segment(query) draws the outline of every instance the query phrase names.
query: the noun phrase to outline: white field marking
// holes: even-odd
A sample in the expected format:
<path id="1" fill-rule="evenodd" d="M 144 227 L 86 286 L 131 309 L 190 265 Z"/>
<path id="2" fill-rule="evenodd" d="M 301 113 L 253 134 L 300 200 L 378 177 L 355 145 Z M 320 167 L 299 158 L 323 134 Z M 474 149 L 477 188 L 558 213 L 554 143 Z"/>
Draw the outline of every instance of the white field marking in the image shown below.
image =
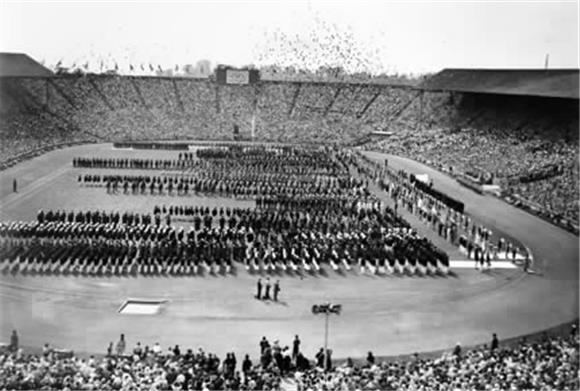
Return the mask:
<path id="1" fill-rule="evenodd" d="M 152 299 L 145 299 L 127 298 L 117 312 L 121 314 L 138 315 L 153 315 L 158 313 L 162 306 L 169 300 L 163 299 L 156 300 Z"/>
<path id="2" fill-rule="evenodd" d="M 158 313 L 161 307 L 161 303 L 134 303 L 130 302 L 125 304 L 119 312 L 120 314 L 129 315 L 154 315 Z"/>

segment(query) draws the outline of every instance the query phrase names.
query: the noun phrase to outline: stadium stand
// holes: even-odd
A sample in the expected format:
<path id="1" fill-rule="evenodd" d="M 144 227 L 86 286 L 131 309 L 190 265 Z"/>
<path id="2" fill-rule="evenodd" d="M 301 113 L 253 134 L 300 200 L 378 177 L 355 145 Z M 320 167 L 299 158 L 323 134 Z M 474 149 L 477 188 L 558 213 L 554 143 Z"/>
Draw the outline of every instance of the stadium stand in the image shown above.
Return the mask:
<path id="1" fill-rule="evenodd" d="M 402 155 L 427 163 L 452 174 L 499 186 L 504 199 L 574 231 L 578 225 L 578 71 L 570 70 L 474 70 L 448 69 L 428 79 L 417 88 L 397 85 L 373 84 L 263 81 L 253 86 L 218 85 L 207 79 L 102 75 L 63 75 L 48 77 L 2 77 L 0 81 L 2 162 L 5 167 L 17 157 L 53 146 L 77 142 L 108 141 L 119 142 L 157 140 L 251 140 L 272 142 L 353 145 L 364 144 L 364 148 Z M 371 136 L 375 131 L 386 132 L 393 137 L 378 140 Z"/>

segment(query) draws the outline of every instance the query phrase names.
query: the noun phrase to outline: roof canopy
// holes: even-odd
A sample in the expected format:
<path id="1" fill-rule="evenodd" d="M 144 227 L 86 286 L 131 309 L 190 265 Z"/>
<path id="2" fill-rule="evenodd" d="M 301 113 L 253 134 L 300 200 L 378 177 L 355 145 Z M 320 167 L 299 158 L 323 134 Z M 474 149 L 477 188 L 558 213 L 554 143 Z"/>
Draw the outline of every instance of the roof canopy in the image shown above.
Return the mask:
<path id="1" fill-rule="evenodd" d="M 579 99 L 579 69 L 528 70 L 474 69 L 445 69 L 422 83 L 420 87 L 425 90 L 440 91 L 452 91 L 478 93 L 500 94 Z"/>
<path id="2" fill-rule="evenodd" d="M 44 76 L 52 76 L 53 74 L 51 71 L 25 54 L 19 53 L 0 53 L 0 77 L 13 76 L 27 77 Z"/>

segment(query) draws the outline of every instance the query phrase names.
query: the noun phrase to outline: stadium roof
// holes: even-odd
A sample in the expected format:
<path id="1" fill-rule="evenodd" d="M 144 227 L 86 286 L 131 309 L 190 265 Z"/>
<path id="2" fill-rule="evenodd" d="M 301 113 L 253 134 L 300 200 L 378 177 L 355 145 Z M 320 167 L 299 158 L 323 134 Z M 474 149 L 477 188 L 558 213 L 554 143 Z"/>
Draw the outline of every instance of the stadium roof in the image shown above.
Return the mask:
<path id="1" fill-rule="evenodd" d="M 425 90 L 440 91 L 450 91 L 532 96 L 579 99 L 579 69 L 529 70 L 476 69 L 445 69 L 421 83 L 420 88 Z"/>
<path id="2" fill-rule="evenodd" d="M 0 53 L 0 77 L 13 76 L 52 76 L 53 74 L 50 70 L 45 67 L 27 55 L 20 53 Z"/>

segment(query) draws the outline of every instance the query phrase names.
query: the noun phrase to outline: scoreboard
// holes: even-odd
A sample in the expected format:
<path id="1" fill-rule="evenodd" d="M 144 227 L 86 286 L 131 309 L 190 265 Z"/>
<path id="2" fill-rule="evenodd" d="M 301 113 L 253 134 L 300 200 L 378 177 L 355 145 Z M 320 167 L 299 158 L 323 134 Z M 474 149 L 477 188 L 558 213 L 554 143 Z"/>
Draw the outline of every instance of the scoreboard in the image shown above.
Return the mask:
<path id="1" fill-rule="evenodd" d="M 216 69 L 216 80 L 218 84 L 222 84 L 243 85 L 253 84 L 258 82 L 260 78 L 259 71 L 255 69 L 237 69 L 232 67 L 219 65 Z"/>
<path id="2" fill-rule="evenodd" d="M 226 72 L 226 84 L 249 84 L 249 71 L 247 70 L 241 70 L 227 69 Z"/>

